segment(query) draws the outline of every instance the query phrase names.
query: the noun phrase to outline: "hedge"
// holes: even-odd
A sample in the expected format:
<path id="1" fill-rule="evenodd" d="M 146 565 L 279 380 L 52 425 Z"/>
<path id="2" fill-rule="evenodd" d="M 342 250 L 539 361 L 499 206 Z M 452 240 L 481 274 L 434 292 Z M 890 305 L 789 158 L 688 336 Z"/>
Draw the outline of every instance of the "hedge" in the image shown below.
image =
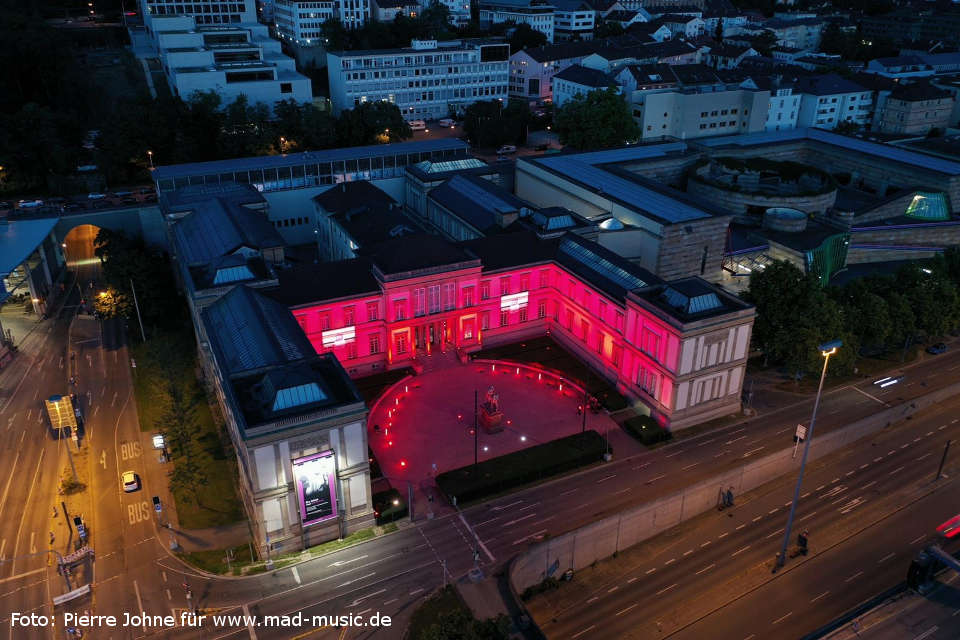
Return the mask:
<path id="1" fill-rule="evenodd" d="M 623 425 L 625 431 L 638 440 L 647 447 L 662 441 L 667 441 L 671 439 L 672 435 L 670 431 L 661 427 L 657 421 L 650 416 L 642 415 L 626 420 Z"/>
<path id="2" fill-rule="evenodd" d="M 454 497 L 461 503 L 478 499 L 591 464 L 600 460 L 608 449 L 605 439 L 597 431 L 590 430 L 485 461 L 439 474 L 436 479 L 438 486 L 451 502 Z"/>
<path id="3" fill-rule="evenodd" d="M 389 490 L 376 493 L 373 497 L 373 504 L 376 517 L 376 524 L 381 525 L 396 521 L 408 515 L 408 507 L 407 502 L 396 489 L 389 489 Z M 398 502 L 395 506 L 394 501 Z"/>

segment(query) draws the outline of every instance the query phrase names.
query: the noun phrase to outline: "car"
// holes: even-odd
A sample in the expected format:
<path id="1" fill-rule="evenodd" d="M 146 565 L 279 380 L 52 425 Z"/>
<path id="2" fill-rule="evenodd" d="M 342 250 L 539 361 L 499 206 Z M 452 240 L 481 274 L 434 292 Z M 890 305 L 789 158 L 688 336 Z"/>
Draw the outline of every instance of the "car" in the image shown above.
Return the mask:
<path id="1" fill-rule="evenodd" d="M 14 207 L 12 202 L 4 201 L 0 201 L 0 210 L 6 210 L 13 209 Z"/>
<path id="2" fill-rule="evenodd" d="M 61 212 L 70 212 L 83 210 L 84 208 L 83 206 L 75 202 L 68 202 L 61 206 Z"/>
<path id="3" fill-rule="evenodd" d="M 451 128 L 456 127 L 456 121 L 450 118 L 446 118 L 438 120 L 438 124 L 440 127 Z"/>
<path id="4" fill-rule="evenodd" d="M 138 491 L 141 487 L 140 478 L 134 471 L 125 471 L 122 475 L 122 485 L 123 491 L 128 493 Z"/>
<path id="5" fill-rule="evenodd" d="M 87 198 L 90 200 L 101 200 L 106 198 L 107 196 L 106 195 L 102 193 L 93 192 L 88 194 Z"/>
<path id="6" fill-rule="evenodd" d="M 131 191 L 124 190 L 122 191 L 118 191 L 108 194 L 109 197 L 116 198 L 122 198 L 134 195 Z"/>
<path id="7" fill-rule="evenodd" d="M 940 342 L 929 346 L 926 350 L 928 354 L 938 355 L 943 353 L 947 351 L 948 347 L 945 343 Z"/>
<path id="8" fill-rule="evenodd" d="M 408 123 L 412 131 L 416 131 L 421 130 L 426 130 L 426 124 L 424 120 L 413 120 Z"/>
<path id="9" fill-rule="evenodd" d="M 44 206 L 44 201 L 41 199 L 23 199 L 18 201 L 17 206 L 22 209 L 34 208 L 38 208 Z"/>
<path id="10" fill-rule="evenodd" d="M 497 150 L 497 154 L 499 155 L 516 153 L 518 148 L 514 145 L 503 145 Z"/>

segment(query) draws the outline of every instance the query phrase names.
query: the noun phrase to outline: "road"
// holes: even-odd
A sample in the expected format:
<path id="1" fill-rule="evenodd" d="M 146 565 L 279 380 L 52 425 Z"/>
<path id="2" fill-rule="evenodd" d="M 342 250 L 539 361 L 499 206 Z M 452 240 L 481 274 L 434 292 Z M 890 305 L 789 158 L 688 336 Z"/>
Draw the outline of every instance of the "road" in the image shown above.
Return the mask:
<path id="1" fill-rule="evenodd" d="M 545 633 L 552 638 L 658 638 L 662 637 L 731 639 L 803 636 L 878 592 L 903 580 L 912 555 L 926 544 L 935 526 L 960 512 L 959 477 L 932 483 L 946 440 L 960 436 L 960 398 L 927 411 L 895 429 L 884 431 L 869 442 L 820 459 L 809 467 L 796 516 L 794 534 L 806 528 L 811 532 L 811 557 L 787 559 L 787 568 L 772 578 L 773 559 L 781 543 L 795 479 L 787 477 L 741 497 L 733 511 L 709 513 L 630 550 L 592 570 L 582 571 L 556 594 L 537 599 L 531 606 Z M 960 467 L 959 462 L 948 464 L 949 476 Z"/>

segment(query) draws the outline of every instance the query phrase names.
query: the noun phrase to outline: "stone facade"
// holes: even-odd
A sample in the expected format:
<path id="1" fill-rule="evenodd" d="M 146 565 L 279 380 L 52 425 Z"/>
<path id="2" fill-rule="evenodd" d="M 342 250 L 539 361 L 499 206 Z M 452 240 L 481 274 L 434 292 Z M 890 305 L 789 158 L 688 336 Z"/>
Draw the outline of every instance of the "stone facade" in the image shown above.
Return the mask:
<path id="1" fill-rule="evenodd" d="M 836 189 L 820 194 L 795 196 L 781 195 L 771 195 L 728 190 L 693 179 L 688 181 L 687 192 L 709 201 L 733 213 L 737 222 L 758 223 L 758 219 L 749 213 L 751 207 L 759 207 L 764 209 L 776 207 L 785 207 L 797 209 L 810 214 L 823 214 L 834 205 L 836 198 Z"/>
<path id="2" fill-rule="evenodd" d="M 726 235 L 732 216 L 717 216 L 690 224 L 681 224 L 667 225 L 663 227 L 655 273 L 666 279 L 671 279 L 694 275 L 698 275 L 713 282 L 718 282 L 721 275 L 723 254 L 726 242 Z"/>

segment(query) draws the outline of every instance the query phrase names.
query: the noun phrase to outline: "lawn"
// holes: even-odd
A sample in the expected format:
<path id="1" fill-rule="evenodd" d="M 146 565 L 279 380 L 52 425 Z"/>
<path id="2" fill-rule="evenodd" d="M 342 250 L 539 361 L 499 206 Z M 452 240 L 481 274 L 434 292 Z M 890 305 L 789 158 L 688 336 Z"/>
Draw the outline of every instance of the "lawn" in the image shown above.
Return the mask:
<path id="1" fill-rule="evenodd" d="M 424 602 L 413 612 L 405 638 L 409 640 L 421 640 L 437 638 L 458 638 L 466 640 L 506 640 L 508 636 L 509 620 L 502 616 L 498 619 L 478 621 L 461 599 L 453 586 L 446 586 Z"/>
<path id="2" fill-rule="evenodd" d="M 176 333 L 157 333 L 147 342 L 130 348 L 137 367 L 134 371 L 134 388 L 141 431 L 150 432 L 163 431 L 162 416 L 168 404 L 167 379 L 177 380 L 185 396 L 198 398 L 195 414 L 197 427 L 193 444 L 199 465 L 205 472 L 200 504 L 195 503 L 189 491 L 173 491 L 179 525 L 187 530 L 219 526 L 242 520 L 244 513 L 236 490 L 237 474 L 236 463 L 231 449 L 221 437 L 221 428 L 212 411 L 202 385 L 196 376 L 196 348 L 192 333 L 183 331 Z"/>
<path id="3" fill-rule="evenodd" d="M 473 354 L 474 358 L 485 359 L 506 360 L 529 364 L 535 364 L 559 372 L 566 377 L 584 385 L 589 393 L 597 398 L 609 411 L 616 411 L 627 407 L 628 403 L 609 381 L 596 373 L 580 360 L 547 335 L 521 342 L 487 348 Z"/>

